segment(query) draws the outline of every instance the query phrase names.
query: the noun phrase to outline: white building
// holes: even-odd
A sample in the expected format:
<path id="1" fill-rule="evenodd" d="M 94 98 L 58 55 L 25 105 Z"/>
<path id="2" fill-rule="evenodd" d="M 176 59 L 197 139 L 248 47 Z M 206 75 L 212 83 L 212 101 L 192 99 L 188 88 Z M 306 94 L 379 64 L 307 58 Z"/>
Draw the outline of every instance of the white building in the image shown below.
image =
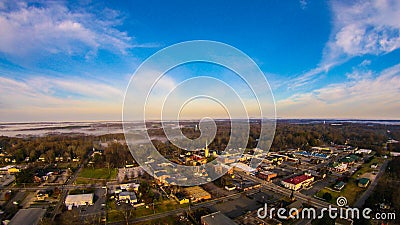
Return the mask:
<path id="1" fill-rule="evenodd" d="M 80 206 L 93 205 L 93 202 L 94 194 L 92 193 L 88 194 L 82 194 L 72 195 L 68 195 L 65 200 L 65 205 L 69 208 L 67 209 L 72 209 L 73 206 L 77 206 L 76 207 Z"/>

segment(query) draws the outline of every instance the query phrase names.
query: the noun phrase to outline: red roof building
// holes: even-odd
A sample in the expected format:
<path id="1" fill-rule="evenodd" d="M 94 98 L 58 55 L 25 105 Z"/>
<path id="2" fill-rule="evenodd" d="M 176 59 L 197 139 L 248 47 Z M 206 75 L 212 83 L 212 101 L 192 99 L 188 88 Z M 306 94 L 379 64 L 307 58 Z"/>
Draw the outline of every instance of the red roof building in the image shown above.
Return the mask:
<path id="1" fill-rule="evenodd" d="M 303 187 L 309 186 L 314 180 L 314 177 L 312 176 L 305 175 L 301 175 L 299 176 L 298 176 L 286 179 L 281 182 L 283 186 L 289 189 L 294 190 L 298 190 L 302 188 Z"/>

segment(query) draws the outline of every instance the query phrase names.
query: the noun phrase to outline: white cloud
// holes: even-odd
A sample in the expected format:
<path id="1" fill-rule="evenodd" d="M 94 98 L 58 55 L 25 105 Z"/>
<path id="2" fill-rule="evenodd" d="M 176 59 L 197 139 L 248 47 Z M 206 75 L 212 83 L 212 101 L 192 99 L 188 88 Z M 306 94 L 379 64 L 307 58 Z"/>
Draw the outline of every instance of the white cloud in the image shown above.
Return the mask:
<path id="1" fill-rule="evenodd" d="M 277 102 L 278 116 L 282 117 L 317 118 L 378 118 L 399 119 L 400 99 L 396 96 L 400 96 L 400 64 L 383 71 L 374 78 L 371 75 L 372 71 L 364 71 L 362 75 L 358 75 L 362 72 L 357 70 L 353 71 L 354 78 L 344 83 L 332 84 L 309 93 L 297 94 L 283 100 Z"/>
<path id="2" fill-rule="evenodd" d="M 333 18 L 333 28 L 329 40 L 326 44 L 320 64 L 315 68 L 299 76 L 291 81 L 289 87 L 294 88 L 308 84 L 320 75 L 333 67 L 341 64 L 356 56 L 360 56 L 369 54 L 374 55 L 379 55 L 388 53 L 400 48 L 400 1 L 392 0 L 377 0 L 355 1 L 336 1 L 331 2 Z"/>
<path id="3" fill-rule="evenodd" d="M 400 47 L 400 2 L 395 0 L 372 0 L 368 1 L 359 1 L 350 5 L 345 2 L 333 1 L 332 8 L 334 15 L 334 33 L 331 38 L 329 47 L 334 49 L 328 49 L 327 57 L 332 58 L 339 57 L 341 53 L 351 57 L 360 55 L 369 54 L 377 55 L 390 52 Z"/>
<path id="4" fill-rule="evenodd" d="M 29 4 L 19 1 L 17 3 L 10 1 L 4 1 L 0 7 L 0 51 L 12 56 L 24 56 L 43 52 L 58 53 L 63 52 L 69 54 L 95 54 L 98 49 L 106 49 L 123 53 L 128 49 L 136 46 L 132 42 L 132 38 L 125 32 L 120 31 L 115 27 L 122 23 L 118 12 L 108 9 L 104 12 L 100 12 L 100 15 L 81 9 L 72 10 L 61 2 L 41 2 L 37 4 Z"/>

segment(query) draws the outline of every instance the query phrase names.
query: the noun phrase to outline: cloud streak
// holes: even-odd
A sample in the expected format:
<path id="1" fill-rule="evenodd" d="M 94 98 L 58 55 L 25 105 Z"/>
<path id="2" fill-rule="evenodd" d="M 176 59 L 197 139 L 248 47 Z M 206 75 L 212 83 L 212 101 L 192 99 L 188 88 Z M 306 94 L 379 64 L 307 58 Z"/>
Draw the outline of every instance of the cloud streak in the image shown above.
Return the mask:
<path id="1" fill-rule="evenodd" d="M 323 73 L 334 67 L 343 63 L 356 56 L 369 55 L 380 55 L 389 53 L 400 48 L 400 2 L 393 0 L 369 0 L 365 1 L 348 2 L 344 1 L 332 1 L 331 6 L 333 17 L 333 28 L 329 40 L 326 44 L 321 61 L 319 66 L 305 73 L 291 81 L 290 88 L 295 88 L 307 85 Z"/>
<path id="2" fill-rule="evenodd" d="M 64 120 L 70 118 L 74 118 L 88 120 L 97 118 L 91 116 L 99 116 L 98 119 L 105 118 L 120 119 L 123 95 L 123 91 L 117 88 L 107 84 L 77 78 L 73 81 L 64 79 L 37 77 L 21 80 L 17 80 L 0 76 L 0 101 L 1 107 L 0 112 L 2 121 L 20 121 L 43 120 Z"/>
<path id="3" fill-rule="evenodd" d="M 44 53 L 55 54 L 61 53 L 69 55 L 82 55 L 90 56 L 95 54 L 100 49 L 106 49 L 115 52 L 125 54 L 128 49 L 135 47 L 145 47 L 145 45 L 136 45 L 131 37 L 126 32 L 118 30 L 116 27 L 122 23 L 121 15 L 116 11 L 109 9 L 105 9 L 100 12 L 92 12 L 85 9 L 78 8 L 73 10 L 61 2 L 36 2 L 33 4 L 21 1 L 4 1 L 0 7 L 0 51 L 10 56 L 21 57 Z"/>
<path id="4" fill-rule="evenodd" d="M 278 116 L 289 118 L 343 118 L 388 119 L 399 119 L 398 112 L 400 109 L 400 101 L 396 96 L 400 96 L 400 64 L 380 72 L 376 77 L 372 77 L 372 71 L 360 71 L 357 67 L 352 73 L 347 76 L 351 78 L 345 83 L 332 84 L 322 88 L 314 90 L 310 93 L 296 94 L 286 99 L 277 102 Z"/>

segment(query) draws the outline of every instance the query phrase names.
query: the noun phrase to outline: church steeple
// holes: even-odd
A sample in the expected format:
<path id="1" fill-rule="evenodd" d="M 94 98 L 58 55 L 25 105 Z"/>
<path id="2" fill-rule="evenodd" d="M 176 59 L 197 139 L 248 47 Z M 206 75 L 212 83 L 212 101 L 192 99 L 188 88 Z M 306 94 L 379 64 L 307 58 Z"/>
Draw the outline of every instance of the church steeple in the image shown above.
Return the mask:
<path id="1" fill-rule="evenodd" d="M 209 155 L 208 143 L 206 139 L 205 153 L 205 156 L 206 158 L 210 156 Z"/>

